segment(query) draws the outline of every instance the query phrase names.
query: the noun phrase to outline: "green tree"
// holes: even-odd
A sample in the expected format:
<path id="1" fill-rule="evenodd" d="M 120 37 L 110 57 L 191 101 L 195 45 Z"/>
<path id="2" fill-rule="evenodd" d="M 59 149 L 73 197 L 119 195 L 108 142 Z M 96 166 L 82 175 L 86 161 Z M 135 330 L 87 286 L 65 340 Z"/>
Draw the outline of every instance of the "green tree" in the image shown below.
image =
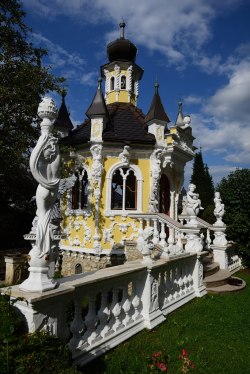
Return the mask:
<path id="1" fill-rule="evenodd" d="M 235 248 L 242 254 L 243 258 L 248 266 L 250 265 L 250 208 L 249 210 L 250 202 L 250 169 L 235 169 L 237 170 L 229 174 L 227 178 L 222 179 L 217 188 L 221 195 L 222 201 L 225 206 L 225 215 L 223 220 L 227 225 L 227 239 L 235 242 Z"/>
<path id="2" fill-rule="evenodd" d="M 204 165 L 202 153 L 201 150 L 195 154 L 193 165 L 193 171 L 190 182 L 196 185 L 196 192 L 199 193 L 202 204 L 204 211 L 200 210 L 200 216 L 204 219 L 209 222 L 214 222 L 213 210 L 214 208 L 213 204 L 214 192 L 214 187 L 212 177 L 209 172 L 209 169 L 207 165 Z"/>
<path id="3" fill-rule="evenodd" d="M 37 114 L 37 108 L 42 96 L 50 90 L 60 90 L 60 84 L 64 79 L 55 77 L 51 74 L 49 68 L 45 68 L 42 64 L 42 58 L 47 54 L 46 50 L 39 48 L 35 48 L 29 40 L 31 35 L 31 30 L 24 22 L 25 13 L 18 0 L 1 0 L 0 5 L 0 192 L 1 211 L 0 224 L 1 247 L 11 247 L 21 242 L 21 230 L 25 229 L 25 222 L 30 221 L 28 213 L 32 210 L 32 206 L 29 202 L 34 193 L 35 186 L 32 178 L 27 171 L 30 152 L 38 137 Z M 14 235 L 20 227 L 20 235 Z"/>

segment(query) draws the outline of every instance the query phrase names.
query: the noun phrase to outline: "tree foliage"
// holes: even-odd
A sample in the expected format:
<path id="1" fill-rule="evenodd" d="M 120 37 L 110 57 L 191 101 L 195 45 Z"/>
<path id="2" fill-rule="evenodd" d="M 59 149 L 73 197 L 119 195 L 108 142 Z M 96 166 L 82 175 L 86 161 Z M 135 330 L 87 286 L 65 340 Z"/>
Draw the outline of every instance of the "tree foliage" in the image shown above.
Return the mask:
<path id="1" fill-rule="evenodd" d="M 228 177 L 222 179 L 217 188 L 221 195 L 222 200 L 225 206 L 225 215 L 223 220 L 227 225 L 227 235 L 228 239 L 233 241 L 236 243 L 236 247 L 243 255 L 249 266 L 250 263 L 250 188 L 250 169 L 239 169 L 229 174 Z"/>
<path id="2" fill-rule="evenodd" d="M 33 180 L 27 171 L 28 162 L 30 151 L 33 147 L 38 136 L 37 119 L 37 108 L 42 97 L 50 90 L 60 90 L 60 84 L 63 80 L 52 75 L 49 69 L 42 65 L 42 58 L 47 54 L 46 50 L 39 48 L 35 48 L 29 40 L 31 35 L 31 29 L 27 27 L 24 21 L 25 14 L 18 0 L 1 0 L 0 5 L 0 185 L 1 223 L 8 224 L 9 230 L 12 225 L 12 239 L 14 234 L 13 229 L 14 222 L 8 221 L 21 212 L 29 211 L 31 207 L 29 201 L 34 192 L 34 184 Z M 6 226 L 4 231 L 1 235 L 6 233 Z"/>
<path id="3" fill-rule="evenodd" d="M 200 211 L 200 216 L 208 222 L 213 222 L 214 218 L 212 213 L 213 211 L 214 187 L 212 177 L 209 172 L 209 169 L 207 165 L 204 165 L 203 158 L 201 150 L 195 154 L 193 165 L 193 171 L 190 182 L 196 185 L 196 192 L 198 192 L 201 200 L 204 211 Z"/>

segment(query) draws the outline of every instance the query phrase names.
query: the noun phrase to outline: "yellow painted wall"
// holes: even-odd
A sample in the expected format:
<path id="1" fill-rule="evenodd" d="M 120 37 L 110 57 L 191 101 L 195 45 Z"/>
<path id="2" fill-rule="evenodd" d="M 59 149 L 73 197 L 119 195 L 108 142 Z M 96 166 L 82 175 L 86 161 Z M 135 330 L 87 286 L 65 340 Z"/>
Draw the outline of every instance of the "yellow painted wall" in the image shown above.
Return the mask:
<path id="1" fill-rule="evenodd" d="M 121 240 L 128 239 L 132 239 L 138 235 L 138 222 L 128 217 L 125 218 L 120 215 L 113 216 L 114 218 L 105 216 L 105 212 L 107 208 L 106 205 L 107 181 L 106 180 L 107 174 L 111 167 L 119 161 L 119 158 L 106 158 L 104 161 L 104 170 L 102 178 L 102 186 L 101 188 L 102 192 L 99 209 L 99 228 L 101 236 L 102 236 L 101 245 L 103 249 L 111 249 L 112 245 L 110 242 L 104 242 L 103 233 L 104 228 L 109 229 L 113 227 L 113 238 L 115 243 L 119 243 Z M 83 247 L 86 249 L 93 249 L 94 223 L 94 201 L 92 196 L 90 200 L 91 201 L 92 213 L 91 217 L 86 218 L 82 216 L 64 217 L 63 226 L 64 228 L 70 224 L 70 240 L 63 240 L 61 244 L 68 246 L 72 246 L 79 250 Z M 137 160 L 130 160 L 130 164 L 136 164 L 140 169 L 143 177 L 142 190 L 142 207 L 143 213 L 146 213 L 148 206 L 150 187 L 150 161 L 145 159 L 141 159 Z M 86 228 L 91 230 L 91 241 L 83 244 Z M 90 169 L 93 162 L 91 158 L 85 159 L 85 163 Z M 75 237 L 78 237 L 80 243 L 79 247 L 73 244 Z M 67 206 L 65 202 L 64 207 Z"/>

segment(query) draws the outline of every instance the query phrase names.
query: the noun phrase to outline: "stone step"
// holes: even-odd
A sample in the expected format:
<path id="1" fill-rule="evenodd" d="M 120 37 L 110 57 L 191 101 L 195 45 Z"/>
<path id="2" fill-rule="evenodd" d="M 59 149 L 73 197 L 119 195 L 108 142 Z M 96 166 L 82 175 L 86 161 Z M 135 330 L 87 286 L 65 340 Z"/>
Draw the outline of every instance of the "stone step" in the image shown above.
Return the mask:
<path id="1" fill-rule="evenodd" d="M 220 270 L 220 268 L 219 263 L 215 262 L 210 262 L 212 263 L 205 263 L 204 266 L 204 278 L 214 274 Z"/>
<path id="2" fill-rule="evenodd" d="M 214 262 L 213 261 L 213 254 L 210 253 L 204 257 L 202 261 L 204 265 L 207 264 Z"/>
<path id="3" fill-rule="evenodd" d="M 217 273 L 205 277 L 203 280 L 204 285 L 208 288 L 214 287 L 218 287 L 227 284 L 229 279 L 231 278 L 231 273 L 227 270 L 220 270 L 216 272 Z"/>
<path id="4" fill-rule="evenodd" d="M 236 292 L 241 290 L 245 288 L 246 286 L 246 282 L 243 280 L 239 278 L 235 277 L 230 277 L 232 278 L 228 279 L 228 283 L 220 286 L 214 287 L 207 287 L 206 289 L 209 294 L 225 294 L 229 292 Z"/>

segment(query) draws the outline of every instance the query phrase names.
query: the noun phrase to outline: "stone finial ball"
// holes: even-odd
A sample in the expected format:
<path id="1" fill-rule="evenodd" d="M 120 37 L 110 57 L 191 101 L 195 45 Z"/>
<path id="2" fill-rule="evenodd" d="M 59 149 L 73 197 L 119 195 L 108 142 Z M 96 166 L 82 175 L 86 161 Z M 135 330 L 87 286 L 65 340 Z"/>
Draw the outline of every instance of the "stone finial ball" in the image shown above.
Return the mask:
<path id="1" fill-rule="evenodd" d="M 185 115 L 183 119 L 183 124 L 185 125 L 189 125 L 191 123 L 191 119 L 190 115 Z"/>
<path id="2" fill-rule="evenodd" d="M 38 115 L 41 119 L 46 118 L 50 118 L 48 119 L 52 120 L 56 119 L 57 115 L 57 108 L 52 98 L 46 97 L 44 97 L 40 103 L 38 107 Z"/>

